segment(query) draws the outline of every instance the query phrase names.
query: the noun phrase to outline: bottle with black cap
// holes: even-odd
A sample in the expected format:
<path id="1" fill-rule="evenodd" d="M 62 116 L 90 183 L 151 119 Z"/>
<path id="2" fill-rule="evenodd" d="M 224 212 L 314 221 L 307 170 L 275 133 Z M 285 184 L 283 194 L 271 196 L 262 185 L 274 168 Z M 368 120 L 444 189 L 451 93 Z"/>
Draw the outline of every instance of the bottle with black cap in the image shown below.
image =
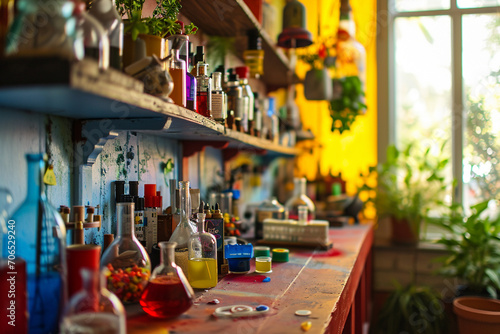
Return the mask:
<path id="1" fill-rule="evenodd" d="M 196 68 L 193 65 L 192 52 L 191 52 L 193 44 L 190 42 L 188 42 L 189 48 L 189 54 L 180 54 L 180 58 L 185 61 L 188 68 L 186 74 L 186 98 L 187 108 L 193 111 L 197 112 L 197 81 L 196 76 L 189 72 Z"/>

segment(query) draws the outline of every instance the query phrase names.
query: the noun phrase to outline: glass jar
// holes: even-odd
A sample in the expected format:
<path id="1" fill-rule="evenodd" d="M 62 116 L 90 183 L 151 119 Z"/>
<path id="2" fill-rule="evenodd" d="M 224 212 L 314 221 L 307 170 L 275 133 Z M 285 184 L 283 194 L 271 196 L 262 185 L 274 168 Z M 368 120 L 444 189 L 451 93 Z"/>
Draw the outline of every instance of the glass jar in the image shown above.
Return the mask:
<path id="1" fill-rule="evenodd" d="M 72 15 L 74 3 L 70 1 L 34 0 L 19 0 L 16 5 L 17 7 L 17 13 L 7 35 L 6 54 L 10 56 L 55 56 L 71 60 L 74 59 L 73 45 L 75 34 L 75 19 Z"/>
<path id="2" fill-rule="evenodd" d="M 101 270 L 104 270 L 107 281 L 107 288 L 116 295 L 124 303 L 133 303 L 139 301 L 149 279 L 151 270 L 150 260 L 146 251 L 135 236 L 134 215 L 134 203 L 117 203 L 117 236 L 102 255 L 101 264 Z"/>
<path id="3" fill-rule="evenodd" d="M 80 269 L 83 285 L 83 289 L 71 298 L 65 310 L 60 329 L 62 334 L 85 333 L 115 333 L 122 334 L 126 333 L 126 328 L 125 311 L 123 306 L 118 297 L 106 289 L 106 281 L 104 273 L 100 275 L 99 271 L 86 268 Z"/>
<path id="4" fill-rule="evenodd" d="M 27 177 L 27 195 L 25 200 L 8 221 L 8 226 L 15 230 L 15 253 L 8 246 L 8 240 L 4 237 L 3 256 L 13 256 L 16 260 L 21 258 L 26 261 L 26 272 L 22 269 L 23 265 L 16 263 L 16 284 L 19 289 L 19 293 L 23 293 L 18 284 L 27 283 L 29 322 L 29 333 L 44 333 L 57 332 L 60 316 L 66 301 L 66 268 L 65 264 L 66 234 L 66 229 L 62 219 L 56 209 L 49 204 L 45 194 L 43 185 L 44 155 L 40 154 L 26 154 L 28 164 Z"/>
<path id="5" fill-rule="evenodd" d="M 190 285 L 181 268 L 175 264 L 175 252 L 176 242 L 159 242 L 161 253 L 161 264 L 155 268 L 152 274 L 151 279 L 146 288 L 141 298 L 140 304 L 145 312 L 152 316 L 162 318 L 171 318 L 176 317 L 188 310 L 192 306 L 193 302 L 194 293 Z"/>
<path id="6" fill-rule="evenodd" d="M 198 213 L 198 233 L 191 235 L 189 242 L 189 248 L 188 275 L 190 284 L 194 288 L 203 289 L 215 287 L 218 281 L 217 260 L 217 243 L 215 237 L 210 233 L 205 232 L 204 228 L 205 220 L 205 213 Z"/>
<path id="7" fill-rule="evenodd" d="M 285 206 L 288 212 L 289 219 L 293 219 L 298 220 L 299 216 L 299 206 L 303 205 L 307 206 L 308 212 L 308 221 L 315 218 L 315 206 L 313 202 L 306 194 L 306 184 L 307 180 L 304 178 L 294 178 L 294 192 L 292 197 L 286 202 Z"/>
<path id="8" fill-rule="evenodd" d="M 191 210 L 190 196 L 189 185 L 189 181 L 179 181 L 180 205 L 180 221 L 173 233 L 169 241 L 177 243 L 175 250 L 175 262 L 183 271 L 189 279 L 188 268 L 188 243 L 191 235 L 197 232 L 196 226 L 195 226 L 190 222 L 189 218 Z"/>

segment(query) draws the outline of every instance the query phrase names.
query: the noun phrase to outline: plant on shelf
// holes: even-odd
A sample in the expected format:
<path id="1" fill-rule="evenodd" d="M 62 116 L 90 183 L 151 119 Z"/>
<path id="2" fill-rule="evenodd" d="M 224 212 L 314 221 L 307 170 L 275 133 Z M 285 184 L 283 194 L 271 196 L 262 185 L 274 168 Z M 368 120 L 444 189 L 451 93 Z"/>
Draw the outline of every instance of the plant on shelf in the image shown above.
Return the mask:
<path id="1" fill-rule="evenodd" d="M 162 38 L 179 33 L 182 27 L 177 20 L 177 17 L 181 8 L 181 1 L 177 0 L 156 0 L 157 5 L 153 11 L 152 16 L 144 18 L 142 16 L 143 7 L 145 0 L 116 0 L 115 4 L 119 14 L 123 17 L 128 17 L 124 20 L 125 26 L 125 32 L 131 35 L 133 40 L 136 40 L 139 34 L 148 34 Z M 195 34 L 198 28 L 192 23 L 184 27 L 186 34 Z"/>
<path id="2" fill-rule="evenodd" d="M 429 287 L 412 284 L 404 287 L 395 281 L 396 288 L 387 299 L 381 310 L 376 323 L 375 333 L 392 334 L 408 333 L 415 334 L 437 334 L 446 333 L 446 325 L 444 307 L 438 293 L 437 293 Z"/>
<path id="3" fill-rule="evenodd" d="M 423 147 L 416 144 L 408 144 L 401 150 L 392 145 L 387 148 L 386 162 L 369 168 L 369 175 L 360 174 L 365 183 L 359 188 L 360 196 L 368 205 L 374 205 L 380 222 L 384 218 L 390 218 L 392 229 L 392 240 L 397 243 L 408 244 L 414 244 L 418 242 L 420 234 L 421 226 L 431 211 L 437 212 L 443 210 L 450 184 L 445 177 L 445 173 L 449 160 L 438 154 L 432 154 L 430 147 Z M 439 152 L 443 152 L 445 142 L 439 148 Z"/>
<path id="4" fill-rule="evenodd" d="M 495 218 L 490 217 L 486 211 L 488 207 L 489 200 L 472 206 L 470 215 L 466 215 L 462 206 L 458 204 L 454 204 L 449 207 L 449 213 L 439 218 L 430 219 L 430 223 L 439 226 L 447 232 L 436 242 L 445 246 L 449 255 L 437 259 L 443 264 L 438 273 L 447 277 L 457 278 L 465 284 L 462 290 L 457 291 L 457 295 L 487 295 L 497 299 L 500 288 L 500 214 Z"/>

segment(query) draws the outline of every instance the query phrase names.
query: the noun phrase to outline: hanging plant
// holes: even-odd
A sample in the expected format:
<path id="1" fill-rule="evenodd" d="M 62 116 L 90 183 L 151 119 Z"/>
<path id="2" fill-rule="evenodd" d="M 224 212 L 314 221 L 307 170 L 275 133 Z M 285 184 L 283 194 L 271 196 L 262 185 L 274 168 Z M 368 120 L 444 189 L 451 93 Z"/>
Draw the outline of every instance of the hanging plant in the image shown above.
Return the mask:
<path id="1" fill-rule="evenodd" d="M 333 79 L 333 99 L 329 103 L 330 115 L 332 119 L 332 124 L 331 131 L 335 132 L 337 129 L 341 135 L 345 130 L 349 130 L 358 115 L 363 114 L 367 107 L 364 100 L 365 95 L 362 86 L 362 82 L 358 76 L 349 76 L 338 79 Z"/>

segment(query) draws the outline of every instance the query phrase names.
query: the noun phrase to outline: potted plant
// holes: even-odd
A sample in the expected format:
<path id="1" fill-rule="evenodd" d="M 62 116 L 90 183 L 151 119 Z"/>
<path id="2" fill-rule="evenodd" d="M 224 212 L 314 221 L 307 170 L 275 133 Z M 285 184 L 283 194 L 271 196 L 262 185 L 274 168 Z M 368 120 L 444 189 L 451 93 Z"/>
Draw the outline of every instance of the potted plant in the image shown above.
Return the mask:
<path id="1" fill-rule="evenodd" d="M 168 52 L 164 38 L 181 32 L 181 25 L 177 18 L 181 8 L 181 0 L 156 0 L 156 6 L 150 17 L 143 17 L 143 7 L 146 0 L 116 0 L 115 4 L 118 12 L 124 18 L 124 30 L 125 34 L 124 49 L 124 64 L 129 64 L 141 56 L 136 56 L 138 45 L 138 40 L 145 44 L 146 53 L 144 56 L 151 56 L 154 52 L 160 59 L 165 57 Z M 192 23 L 188 25 L 184 26 L 184 34 L 195 34 L 198 28 Z"/>
<path id="2" fill-rule="evenodd" d="M 431 153 L 431 149 L 413 144 L 409 144 L 401 150 L 392 145 L 388 147 L 386 162 L 370 168 L 368 176 L 360 175 L 366 180 L 359 190 L 361 194 L 368 193 L 368 198 L 365 202 L 372 203 L 375 207 L 379 221 L 386 218 L 391 222 L 392 234 L 392 241 L 402 244 L 416 244 L 420 236 L 421 226 L 431 210 L 438 210 L 444 206 L 444 201 L 449 184 L 445 178 L 444 171 L 448 164 L 448 159 Z M 375 178 L 377 183 L 373 186 L 369 182 Z M 440 152 L 443 152 L 445 142 L 440 148 Z"/>

